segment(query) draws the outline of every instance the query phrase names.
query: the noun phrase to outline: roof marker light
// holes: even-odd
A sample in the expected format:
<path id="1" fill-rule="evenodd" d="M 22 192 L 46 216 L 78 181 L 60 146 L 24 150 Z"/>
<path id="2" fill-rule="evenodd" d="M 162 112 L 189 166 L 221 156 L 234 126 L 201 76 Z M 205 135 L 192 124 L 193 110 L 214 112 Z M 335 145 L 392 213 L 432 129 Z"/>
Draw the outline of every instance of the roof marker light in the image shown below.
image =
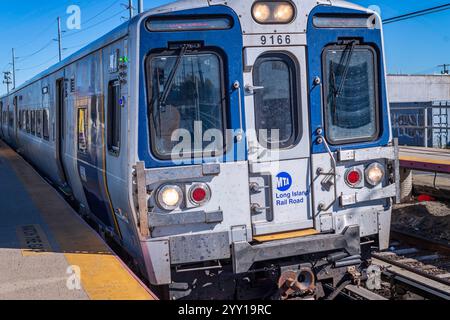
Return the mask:
<path id="1" fill-rule="evenodd" d="M 293 21 L 295 17 L 295 7 L 292 2 L 288 1 L 258 1 L 253 4 L 252 10 L 252 14 L 253 18 L 257 23 L 264 24 L 287 24 Z"/>

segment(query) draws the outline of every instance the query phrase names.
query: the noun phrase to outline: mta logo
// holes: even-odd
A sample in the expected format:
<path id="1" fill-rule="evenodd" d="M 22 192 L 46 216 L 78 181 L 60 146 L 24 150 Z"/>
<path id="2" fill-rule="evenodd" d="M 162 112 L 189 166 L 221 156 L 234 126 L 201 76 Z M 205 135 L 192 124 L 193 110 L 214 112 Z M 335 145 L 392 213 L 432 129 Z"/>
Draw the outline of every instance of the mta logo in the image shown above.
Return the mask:
<path id="1" fill-rule="evenodd" d="M 281 172 L 276 176 L 277 178 L 277 189 L 278 191 L 283 192 L 287 191 L 291 188 L 292 184 L 292 178 L 289 174 L 285 172 Z"/>

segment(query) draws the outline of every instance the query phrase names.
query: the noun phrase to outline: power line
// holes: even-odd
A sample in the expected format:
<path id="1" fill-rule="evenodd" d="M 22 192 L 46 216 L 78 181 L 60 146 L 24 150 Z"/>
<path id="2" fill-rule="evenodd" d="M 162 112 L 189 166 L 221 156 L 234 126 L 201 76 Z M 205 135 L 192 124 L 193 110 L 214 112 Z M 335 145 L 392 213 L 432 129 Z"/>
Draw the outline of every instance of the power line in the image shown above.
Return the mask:
<path id="1" fill-rule="evenodd" d="M 102 10 L 102 11 L 85 21 L 83 22 L 86 23 L 87 23 L 93 20 L 110 9 L 115 5 L 119 3 L 120 1 L 121 3 L 121 0 L 117 0 L 119 1 L 116 1 L 106 8 Z"/>
<path id="2" fill-rule="evenodd" d="M 64 38 L 71 37 L 78 34 L 91 29 L 110 20 L 111 20 L 117 16 L 122 14 L 124 11 L 128 11 L 126 8 L 125 10 L 121 10 L 121 11 L 116 13 L 108 18 L 105 19 L 100 21 L 99 22 L 87 27 L 83 28 L 82 30 L 76 31 L 67 35 L 64 36 Z"/>
<path id="3" fill-rule="evenodd" d="M 43 34 L 47 31 L 54 26 L 54 23 L 52 22 L 44 28 L 38 33 L 35 34 L 37 35 L 33 37 L 31 41 L 27 41 L 20 44 L 14 47 L 18 48 L 27 47 L 32 43 L 34 43 L 38 38 L 39 40 L 39 36 Z"/>
<path id="4" fill-rule="evenodd" d="M 50 47 L 54 40 L 53 39 L 48 42 L 42 47 L 37 50 L 36 51 L 24 56 L 23 56 L 16 58 L 22 62 L 38 54 L 43 51 L 47 48 Z M 102 14 L 107 11 L 115 5 L 119 3 L 122 0 L 119 0 L 114 2 L 110 5 L 97 14 L 90 18 L 84 23 L 86 23 L 91 21 Z M 113 17 L 117 15 L 117 14 L 96 24 L 90 27 L 88 27 L 89 29 L 109 20 Z M 53 25 L 54 27 L 54 22 L 50 24 L 41 31 L 40 34 L 46 31 L 52 27 Z M 69 36 L 80 33 L 80 32 L 86 30 L 84 29 L 77 32 L 75 32 L 69 35 Z M 26 44 L 23 44 L 17 47 L 21 48 L 25 46 L 25 45 Z"/>
<path id="5" fill-rule="evenodd" d="M 55 42 L 54 41 L 53 39 L 48 42 L 42 47 L 36 51 L 30 54 L 16 58 L 19 59 L 17 60 L 24 61 L 36 55 L 44 50 L 49 47 L 50 47 L 51 44 Z"/>
<path id="6" fill-rule="evenodd" d="M 56 55 L 54 56 L 48 60 L 40 64 L 30 67 L 17 69 L 19 71 L 23 71 L 35 69 L 47 64 L 57 58 L 58 58 L 59 55 Z"/>
<path id="7" fill-rule="evenodd" d="M 383 24 L 388 24 L 402 21 L 419 17 L 430 14 L 432 14 L 436 13 L 450 9 L 450 3 L 449 3 L 438 6 L 409 13 L 393 17 L 383 20 Z"/>

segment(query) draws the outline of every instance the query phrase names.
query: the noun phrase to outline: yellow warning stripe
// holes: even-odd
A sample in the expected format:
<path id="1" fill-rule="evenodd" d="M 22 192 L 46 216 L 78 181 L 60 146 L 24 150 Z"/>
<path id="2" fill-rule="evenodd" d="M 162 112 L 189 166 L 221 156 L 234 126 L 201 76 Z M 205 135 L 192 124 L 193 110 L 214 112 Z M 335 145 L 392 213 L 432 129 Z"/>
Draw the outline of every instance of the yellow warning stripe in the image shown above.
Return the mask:
<path id="1" fill-rule="evenodd" d="M 450 165 L 450 161 L 446 160 L 434 159 L 422 157 L 403 156 L 401 154 L 400 159 L 400 161 L 409 161 L 416 162 L 433 164 L 442 165 Z"/>
<path id="2" fill-rule="evenodd" d="M 0 151 L 9 161 L 16 174 L 22 182 L 36 207 L 52 233 L 53 237 L 57 242 L 66 259 L 70 265 L 79 267 L 82 287 L 91 300 L 152 300 L 157 299 L 134 275 L 120 260 L 103 241 L 72 209 L 28 164 L 0 141 Z"/>
<path id="3" fill-rule="evenodd" d="M 317 234 L 319 233 L 317 230 L 313 229 L 306 229 L 304 230 L 298 230 L 296 231 L 279 233 L 266 235 L 256 236 L 253 239 L 256 241 L 261 243 L 266 242 L 280 240 L 295 238 L 308 236 Z"/>

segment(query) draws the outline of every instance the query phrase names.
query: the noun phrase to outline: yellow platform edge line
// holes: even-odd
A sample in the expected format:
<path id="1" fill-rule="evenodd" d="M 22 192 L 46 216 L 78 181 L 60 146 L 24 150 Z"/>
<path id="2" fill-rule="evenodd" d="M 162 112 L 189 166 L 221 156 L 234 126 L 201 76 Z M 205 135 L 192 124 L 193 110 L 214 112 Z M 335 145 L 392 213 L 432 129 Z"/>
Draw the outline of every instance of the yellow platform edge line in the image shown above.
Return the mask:
<path id="1" fill-rule="evenodd" d="M 138 279 L 104 242 L 101 238 L 82 218 L 78 216 L 59 194 L 49 186 L 47 182 L 26 162 L 11 149 L 0 141 L 0 156 L 7 160 L 22 183 L 45 222 L 48 226 L 70 266 L 77 266 L 80 270 L 80 279 L 82 287 L 90 299 L 95 300 L 157 300 L 156 296 Z M 78 244 L 82 244 L 80 250 L 73 250 Z M 42 191 L 46 191 L 46 197 L 42 197 Z"/>
<path id="2" fill-rule="evenodd" d="M 416 162 L 433 164 L 444 165 L 450 165 L 450 159 L 449 161 L 445 160 L 439 160 L 421 157 L 402 156 L 400 156 L 400 161 L 411 161 Z"/>
<path id="3" fill-rule="evenodd" d="M 256 236 L 253 237 L 254 240 L 261 243 L 265 242 L 295 238 L 309 236 L 319 234 L 318 230 L 312 229 L 306 229 L 304 230 L 299 230 L 288 232 L 278 233 L 266 235 Z"/>

